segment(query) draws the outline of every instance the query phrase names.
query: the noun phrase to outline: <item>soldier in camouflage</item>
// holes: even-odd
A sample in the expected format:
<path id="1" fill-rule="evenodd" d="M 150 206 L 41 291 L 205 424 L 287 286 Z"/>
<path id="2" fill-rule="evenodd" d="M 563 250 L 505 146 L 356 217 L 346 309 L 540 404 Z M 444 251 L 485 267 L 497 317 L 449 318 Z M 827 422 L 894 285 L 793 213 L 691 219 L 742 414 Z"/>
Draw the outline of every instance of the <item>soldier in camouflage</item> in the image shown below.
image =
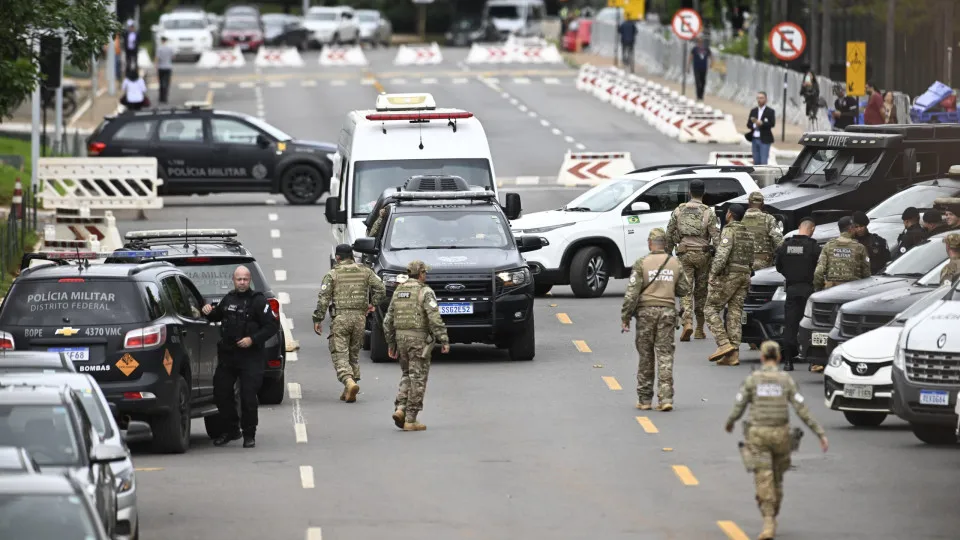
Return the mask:
<path id="1" fill-rule="evenodd" d="M 386 207 L 380 209 L 379 213 L 377 218 L 371 226 L 366 235 L 369 237 L 374 237 L 377 235 L 381 228 L 388 211 Z"/>
<path id="2" fill-rule="evenodd" d="M 689 285 L 682 264 L 665 251 L 666 235 L 663 229 L 655 228 L 648 235 L 649 254 L 639 259 L 634 263 L 623 303 L 621 314 L 623 332 L 629 332 L 631 319 L 636 318 L 636 348 L 639 354 L 637 378 L 638 409 L 651 410 L 654 378 L 654 364 L 656 364 L 658 411 L 669 411 L 673 409 L 673 369 L 675 346 L 674 340 L 676 327 L 676 297 L 682 297 L 689 293 Z"/>
<path id="3" fill-rule="evenodd" d="M 818 291 L 830 288 L 840 284 L 865 278 L 871 276 L 870 260 L 866 248 L 854 239 L 853 220 L 850 216 L 844 216 L 838 222 L 838 228 L 841 232 L 840 237 L 830 240 L 822 249 L 814 275 L 814 290 Z"/>
<path id="4" fill-rule="evenodd" d="M 359 353 L 363 342 L 366 316 L 386 298 L 385 285 L 371 269 L 354 261 L 352 246 L 343 243 L 335 249 L 336 265 L 323 278 L 316 308 L 313 314 L 314 330 L 317 335 L 322 335 L 322 323 L 332 301 L 335 313 L 329 338 L 329 347 L 337 378 L 345 387 L 340 399 L 349 403 L 355 402 L 360 387 L 355 382 L 360 380 Z"/>
<path id="5" fill-rule="evenodd" d="M 710 263 L 718 245 L 720 235 L 717 218 L 713 208 L 702 203 L 702 199 L 705 192 L 703 180 L 694 179 L 689 184 L 690 201 L 681 205 L 671 214 L 666 231 L 666 253 L 676 252 L 685 274 L 690 281 L 691 287 L 681 298 L 683 330 L 679 341 L 689 341 L 692 333 L 695 339 L 705 339 L 704 326 L 704 308 L 708 291 L 708 278 Z M 693 320 L 696 314 L 696 330 L 693 329 Z"/>
<path id="6" fill-rule="evenodd" d="M 753 269 L 757 270 L 773 266 L 774 260 L 774 253 L 783 241 L 783 236 L 777 221 L 773 216 L 762 211 L 764 200 L 763 194 L 759 191 L 755 191 L 748 196 L 749 206 L 741 222 L 753 236 L 755 249 Z"/>
<path id="7" fill-rule="evenodd" d="M 435 342 L 442 345 L 441 353 L 449 353 L 449 340 L 445 325 L 442 320 L 434 291 L 425 283 L 428 267 L 423 262 L 415 260 L 407 265 L 408 274 L 399 278 L 400 285 L 394 291 L 383 325 L 384 334 L 388 347 L 388 356 L 399 360 L 402 374 L 395 403 L 395 410 L 392 416 L 396 426 L 406 431 L 421 431 L 427 428 L 416 420 L 422 407 L 430 367 L 431 355 Z"/>
<path id="8" fill-rule="evenodd" d="M 951 233 L 945 237 L 943 241 L 946 246 L 947 253 L 950 261 L 942 268 L 940 276 L 940 284 L 955 280 L 960 273 L 960 233 Z"/>
<path id="9" fill-rule="evenodd" d="M 779 370 L 780 352 L 779 347 L 775 342 L 767 341 L 760 346 L 762 367 L 747 377 L 737 393 L 734 407 L 726 422 L 725 429 L 728 433 L 732 432 L 736 423 L 750 404 L 750 420 L 745 426 L 745 434 L 755 476 L 756 497 L 763 519 L 763 529 L 757 540 L 768 540 L 775 538 L 776 522 L 783 498 L 783 478 L 791 463 L 791 440 L 789 424 L 789 406 L 793 406 L 800 419 L 818 436 L 823 453 L 828 450 L 828 442 L 825 432 L 812 416 L 790 375 Z"/>
<path id="10" fill-rule="evenodd" d="M 739 347 L 741 343 L 743 306 L 751 276 L 755 250 L 752 235 L 741 222 L 745 214 L 743 205 L 735 204 L 728 209 L 725 226 L 722 231 L 720 245 L 710 268 L 709 289 L 705 311 L 706 322 L 711 332 L 715 337 L 718 349 L 708 357 L 711 362 L 717 361 L 718 365 L 735 366 L 739 364 Z M 726 307 L 726 320 L 722 320 L 720 312 Z"/>

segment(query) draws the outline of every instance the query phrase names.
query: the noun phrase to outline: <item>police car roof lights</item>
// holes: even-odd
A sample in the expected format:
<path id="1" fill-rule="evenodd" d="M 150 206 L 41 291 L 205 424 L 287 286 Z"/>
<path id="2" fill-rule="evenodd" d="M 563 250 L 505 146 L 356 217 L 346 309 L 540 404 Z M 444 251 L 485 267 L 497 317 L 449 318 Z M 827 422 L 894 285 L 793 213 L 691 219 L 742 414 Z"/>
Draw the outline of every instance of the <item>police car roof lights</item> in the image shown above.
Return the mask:
<path id="1" fill-rule="evenodd" d="M 51 260 L 74 260 L 103 259 L 115 257 L 134 258 L 146 258 L 164 256 L 168 254 L 168 250 L 119 250 L 111 252 L 75 251 L 41 251 L 29 254 L 27 255 L 34 255 L 34 259 Z"/>
<path id="2" fill-rule="evenodd" d="M 492 199 L 496 200 L 497 196 L 493 191 L 487 190 L 483 191 L 438 191 L 424 192 L 402 191 L 392 196 L 398 201 L 439 200 L 488 200 Z"/>
<path id="3" fill-rule="evenodd" d="M 380 122 L 393 121 L 425 122 L 432 120 L 445 120 L 468 119 L 474 117 L 473 113 L 462 111 L 436 112 L 416 112 L 390 113 L 383 113 L 367 114 L 366 119 L 372 121 L 382 121 Z"/>
<path id="4" fill-rule="evenodd" d="M 402 93 L 392 94 L 382 93 L 377 96 L 375 106 L 377 111 L 404 111 L 427 110 L 435 110 L 437 107 L 434 97 L 428 93 Z"/>
<path id="5" fill-rule="evenodd" d="M 117 250 L 111 253 L 104 253 L 104 258 L 108 257 L 121 258 L 150 258 L 167 256 L 170 252 L 167 250 Z"/>
<path id="6" fill-rule="evenodd" d="M 236 229 L 178 229 L 156 230 L 132 231 L 125 234 L 125 239 L 144 239 L 167 238 L 232 238 L 238 235 Z"/>

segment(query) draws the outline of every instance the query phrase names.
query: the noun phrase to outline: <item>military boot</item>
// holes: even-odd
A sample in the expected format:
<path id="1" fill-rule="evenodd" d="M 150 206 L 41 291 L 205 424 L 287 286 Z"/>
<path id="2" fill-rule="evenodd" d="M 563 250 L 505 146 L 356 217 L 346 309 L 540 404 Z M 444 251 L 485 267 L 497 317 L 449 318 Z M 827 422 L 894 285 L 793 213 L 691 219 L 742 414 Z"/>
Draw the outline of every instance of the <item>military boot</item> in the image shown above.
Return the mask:
<path id="1" fill-rule="evenodd" d="M 403 427 L 403 431 L 421 431 L 426 430 L 426 426 L 418 422 L 415 415 L 407 415 L 405 423 Z"/>
<path id="2" fill-rule="evenodd" d="M 775 538 L 776 528 L 776 522 L 773 516 L 764 516 L 764 523 L 762 532 L 758 535 L 757 540 L 772 540 Z"/>
<path id="3" fill-rule="evenodd" d="M 739 350 L 734 350 L 734 351 L 725 356 L 718 361 L 717 360 L 717 365 L 730 366 L 735 366 L 739 365 Z"/>
<path id="4" fill-rule="evenodd" d="M 670 402 L 659 402 L 655 410 L 663 412 L 668 412 L 673 410 L 673 404 Z"/>
<path id="5" fill-rule="evenodd" d="M 347 393 L 346 385 L 340 397 L 341 402 L 342 401 L 346 401 Z"/>
<path id="6" fill-rule="evenodd" d="M 358 386 L 352 377 L 348 377 L 345 382 L 345 401 L 348 403 L 353 403 L 356 401 L 356 397 L 360 389 L 359 384 Z"/>
<path id="7" fill-rule="evenodd" d="M 704 331 L 705 322 L 702 316 L 697 316 L 696 321 L 696 326 L 695 331 L 693 335 L 694 339 L 706 339 L 706 335 Z"/>
<path id="8" fill-rule="evenodd" d="M 401 408 L 397 408 L 393 414 L 392 417 L 396 426 L 401 429 L 404 429 L 405 425 L 405 411 Z"/>
<path id="9" fill-rule="evenodd" d="M 684 323 L 683 328 L 680 339 L 681 342 L 686 342 L 690 341 L 690 338 L 693 332 L 693 325 L 690 323 Z"/>
<path id="10" fill-rule="evenodd" d="M 727 344 L 719 346 L 715 352 L 708 357 L 709 361 L 713 362 L 717 361 L 726 356 L 737 349 L 727 342 Z"/>
<path id="11" fill-rule="evenodd" d="M 651 410 L 652 408 L 652 404 L 648 402 L 638 402 L 636 406 L 637 409 L 642 410 Z"/>

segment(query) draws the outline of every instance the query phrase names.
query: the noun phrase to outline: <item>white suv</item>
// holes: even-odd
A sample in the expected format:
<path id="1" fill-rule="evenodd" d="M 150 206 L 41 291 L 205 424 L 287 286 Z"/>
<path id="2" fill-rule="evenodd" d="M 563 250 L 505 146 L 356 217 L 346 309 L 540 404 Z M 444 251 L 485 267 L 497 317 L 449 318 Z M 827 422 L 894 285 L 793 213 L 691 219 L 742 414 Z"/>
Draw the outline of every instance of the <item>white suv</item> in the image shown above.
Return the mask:
<path id="1" fill-rule="evenodd" d="M 570 285 L 576 297 L 598 297 L 604 292 L 610 277 L 627 278 L 634 260 L 648 253 L 647 240 L 649 231 L 658 227 L 666 229 L 672 210 L 688 200 L 689 181 L 696 179 L 704 181 L 706 192 L 703 203 L 713 206 L 759 189 L 751 167 L 704 165 L 666 165 L 640 169 L 592 188 L 560 209 L 528 214 L 510 223 L 514 235 L 537 235 L 548 241 L 540 251 L 525 256 L 533 274 L 538 296 L 545 294 L 555 285 Z"/>
<path id="2" fill-rule="evenodd" d="M 332 6 L 328 7 L 313 7 L 309 8 L 303 21 L 303 26 L 311 33 L 310 40 L 311 44 L 322 45 L 335 45 L 344 43 L 359 44 L 360 35 L 359 22 L 352 7 L 344 6 Z"/>

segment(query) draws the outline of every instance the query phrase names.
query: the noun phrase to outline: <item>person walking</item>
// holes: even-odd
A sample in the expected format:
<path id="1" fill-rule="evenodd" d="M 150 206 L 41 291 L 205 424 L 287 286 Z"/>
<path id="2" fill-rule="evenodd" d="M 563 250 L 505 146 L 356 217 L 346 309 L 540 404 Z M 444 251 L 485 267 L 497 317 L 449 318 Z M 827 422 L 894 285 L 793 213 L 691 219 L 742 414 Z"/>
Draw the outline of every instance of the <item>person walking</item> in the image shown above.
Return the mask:
<path id="1" fill-rule="evenodd" d="M 915 207 L 912 206 L 905 209 L 901 217 L 904 227 L 903 231 L 898 235 L 897 244 L 894 255 L 895 259 L 899 257 L 920 243 L 924 240 L 924 229 L 920 224 L 920 211 Z"/>
<path id="2" fill-rule="evenodd" d="M 697 101 L 703 102 L 708 73 L 712 62 L 712 54 L 710 48 L 705 45 L 702 37 L 697 37 L 696 44 L 692 50 L 686 66 L 687 71 L 692 65 L 695 82 Z"/>
<path id="3" fill-rule="evenodd" d="M 871 270 L 871 274 L 875 275 L 880 273 L 889 262 L 891 257 L 890 250 L 886 241 L 883 237 L 869 231 L 868 227 L 870 219 L 863 211 L 858 211 L 853 213 L 852 217 L 854 225 L 853 231 L 855 239 L 863 245 L 867 249 Z"/>
<path id="4" fill-rule="evenodd" d="M 867 83 L 866 87 L 866 92 L 868 97 L 868 101 L 864 111 L 864 125 L 880 125 L 885 123 L 883 105 L 883 99 L 880 92 L 873 83 Z"/>
<path id="5" fill-rule="evenodd" d="M 748 138 L 751 142 L 754 165 L 764 165 L 768 163 L 770 148 L 775 139 L 772 130 L 776 124 L 775 111 L 767 105 L 767 93 L 758 91 L 757 98 L 757 106 L 750 111 L 750 116 L 747 123 L 748 131 Z"/>
<path id="6" fill-rule="evenodd" d="M 654 376 L 657 380 L 657 411 L 669 411 L 673 409 L 673 368 L 675 347 L 676 315 L 676 297 L 683 297 L 689 293 L 689 286 L 682 264 L 665 250 L 666 242 L 666 231 L 656 227 L 648 235 L 648 254 L 634 263 L 621 309 L 622 332 L 629 332 L 631 320 L 636 318 L 636 331 L 635 344 L 639 357 L 637 376 L 638 409 L 649 411 L 652 407 Z"/>
<path id="7" fill-rule="evenodd" d="M 774 259 L 775 268 L 785 277 L 785 287 L 786 298 L 784 308 L 784 326 L 783 337 L 785 353 L 783 360 L 783 370 L 793 371 L 793 359 L 798 355 L 798 336 L 799 326 L 808 299 L 813 292 L 813 283 L 814 275 L 821 251 L 819 244 L 812 237 L 815 230 L 815 223 L 810 217 L 801 221 L 797 234 L 787 239 L 777 248 Z"/>
<path id="8" fill-rule="evenodd" d="M 822 451 L 827 452 L 829 445 L 825 431 L 813 417 L 792 377 L 778 368 L 780 357 L 779 345 L 772 341 L 766 341 L 760 346 L 761 368 L 747 376 L 736 395 L 734 406 L 726 422 L 725 431 L 731 434 L 736 423 L 750 406 L 750 419 L 744 425 L 747 446 L 751 459 L 755 482 L 756 498 L 763 520 L 763 528 L 757 540 L 770 540 L 775 538 L 778 515 L 783 501 L 784 476 L 791 466 L 792 439 L 789 424 L 789 406 L 793 407 L 797 415 L 806 426 L 818 436 Z"/>
<path id="9" fill-rule="evenodd" d="M 445 325 L 440 315 L 435 293 L 425 282 L 429 267 L 421 261 L 415 259 L 407 265 L 407 275 L 397 277 L 400 283 L 394 292 L 383 324 L 384 334 L 388 347 L 388 357 L 399 360 L 402 373 L 392 418 L 396 426 L 405 431 L 422 431 L 427 427 L 418 421 L 418 416 L 422 409 L 434 344 L 439 343 L 442 347 L 441 352 L 446 355 L 449 351 L 449 340 Z"/>
<path id="10" fill-rule="evenodd" d="M 157 68 L 157 72 L 159 85 L 159 102 L 162 104 L 168 104 L 169 90 L 172 76 L 173 64 L 175 53 L 174 49 L 168 43 L 168 38 L 163 36 L 155 54 L 154 62 Z"/>
<path id="11" fill-rule="evenodd" d="M 820 84 L 817 80 L 817 76 L 811 71 L 807 71 L 807 74 L 803 76 L 803 83 L 800 87 L 800 94 L 807 112 L 807 127 L 811 132 L 820 129 Z"/>
<path id="12" fill-rule="evenodd" d="M 629 65 L 631 73 L 634 71 L 634 52 L 635 42 L 638 31 L 636 20 L 631 16 L 627 16 L 621 23 L 618 29 L 621 44 L 622 62 L 624 66 Z"/>
<path id="13" fill-rule="evenodd" d="M 943 241 L 946 247 L 949 262 L 942 268 L 940 276 L 940 283 L 941 285 L 949 281 L 954 281 L 960 274 L 960 233 L 951 233 L 944 238 Z"/>
<path id="14" fill-rule="evenodd" d="M 710 362 L 716 361 L 717 365 L 734 366 L 739 365 L 739 351 L 742 333 L 742 315 L 743 305 L 751 276 L 755 249 L 752 235 L 741 222 L 745 214 L 744 206 L 734 203 L 727 211 L 726 220 L 727 225 L 722 230 L 720 244 L 711 264 L 708 295 L 704 312 L 707 324 L 717 343 L 718 349 L 708 357 Z M 726 320 L 721 319 L 720 312 L 726 307 Z"/>
<path id="15" fill-rule="evenodd" d="M 140 43 L 138 34 L 135 23 L 132 19 L 127 19 L 127 29 L 124 36 L 124 46 L 125 68 L 126 72 L 139 69 L 138 62 L 138 56 Z"/>
<path id="16" fill-rule="evenodd" d="M 834 86 L 834 94 L 837 96 L 834 104 L 834 110 L 832 114 L 834 119 L 834 131 L 844 131 L 847 127 L 856 123 L 859 115 L 859 102 L 855 97 L 847 95 L 845 84 L 839 83 Z"/>
<path id="17" fill-rule="evenodd" d="M 146 83 L 136 70 L 137 69 L 127 70 L 126 76 L 121 85 L 122 96 L 120 102 L 128 109 L 136 111 L 142 110 L 145 107 L 149 107 L 150 103 Z"/>
<path id="18" fill-rule="evenodd" d="M 753 236 L 755 250 L 753 264 L 753 269 L 757 270 L 773 266 L 774 262 L 773 254 L 783 241 L 783 235 L 776 219 L 771 215 L 762 211 L 765 196 L 759 191 L 753 191 L 748 198 L 749 207 L 743 218 L 742 223 Z"/>

